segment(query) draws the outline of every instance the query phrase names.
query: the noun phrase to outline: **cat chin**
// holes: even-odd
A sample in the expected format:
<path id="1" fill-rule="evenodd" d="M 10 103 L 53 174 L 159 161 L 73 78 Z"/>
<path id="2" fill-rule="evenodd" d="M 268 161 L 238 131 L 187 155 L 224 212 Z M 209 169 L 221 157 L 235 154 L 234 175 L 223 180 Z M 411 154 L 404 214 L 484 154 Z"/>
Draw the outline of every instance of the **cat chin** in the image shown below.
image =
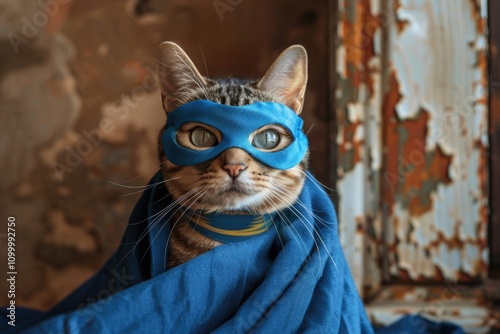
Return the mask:
<path id="1" fill-rule="evenodd" d="M 237 192 L 227 192 L 227 193 L 212 197 L 212 200 L 210 204 L 205 203 L 204 208 L 199 208 L 203 210 L 214 211 L 248 211 L 258 213 L 269 213 L 275 210 L 269 210 L 265 204 L 265 197 L 262 193 L 244 194 Z"/>

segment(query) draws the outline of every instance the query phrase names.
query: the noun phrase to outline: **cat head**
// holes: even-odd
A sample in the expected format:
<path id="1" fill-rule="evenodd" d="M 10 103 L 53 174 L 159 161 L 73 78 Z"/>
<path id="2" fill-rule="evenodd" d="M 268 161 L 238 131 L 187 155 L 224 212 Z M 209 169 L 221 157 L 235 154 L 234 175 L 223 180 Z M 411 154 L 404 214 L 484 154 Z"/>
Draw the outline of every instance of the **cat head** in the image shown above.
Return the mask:
<path id="1" fill-rule="evenodd" d="M 302 150 L 299 159 L 284 168 L 278 168 L 267 160 L 256 158 L 267 154 L 271 156 L 276 152 L 286 158 L 285 154 L 297 154 L 291 147 L 296 144 L 295 135 L 286 127 L 271 121 L 248 135 L 248 150 L 236 147 L 229 147 L 207 160 L 191 164 L 179 163 L 179 158 L 172 153 L 166 155 L 165 145 L 169 145 L 164 136 L 173 118 L 178 118 L 181 111 L 189 116 L 190 108 L 204 118 L 215 117 L 240 120 L 241 128 L 237 125 L 230 130 L 236 133 L 243 131 L 244 123 L 239 118 L 245 116 L 245 108 L 264 105 L 285 106 L 283 113 L 292 113 L 295 124 L 302 109 L 307 80 L 307 55 L 303 46 L 291 46 L 280 55 L 261 79 L 256 81 L 235 79 L 212 79 L 202 76 L 184 51 L 176 43 L 164 42 L 159 46 L 157 70 L 161 89 L 163 107 L 167 114 L 168 123 L 160 134 L 159 149 L 161 168 L 169 193 L 184 206 L 203 211 L 249 211 L 255 213 L 270 213 L 289 206 L 294 203 L 303 187 L 308 155 L 307 150 Z M 205 122 L 193 118 L 176 128 L 172 135 L 176 145 L 193 156 L 205 154 L 221 143 L 224 131 Z M 280 114 L 275 110 L 273 115 L 269 114 L 269 120 L 276 119 Z M 221 105 L 232 106 L 248 106 L 244 108 L 217 107 Z M 267 104 L 258 102 L 275 102 Z M 257 154 L 250 154 L 252 150 Z"/>

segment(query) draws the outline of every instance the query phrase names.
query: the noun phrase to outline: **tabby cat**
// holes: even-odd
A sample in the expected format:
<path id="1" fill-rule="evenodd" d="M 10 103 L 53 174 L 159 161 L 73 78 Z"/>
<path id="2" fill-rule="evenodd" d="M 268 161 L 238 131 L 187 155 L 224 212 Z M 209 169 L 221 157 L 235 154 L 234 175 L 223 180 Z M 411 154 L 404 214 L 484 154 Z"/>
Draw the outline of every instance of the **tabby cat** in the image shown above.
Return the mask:
<path id="1" fill-rule="evenodd" d="M 174 222 L 170 237 L 168 266 L 173 267 L 183 263 L 221 244 L 221 242 L 201 234 L 189 224 L 190 216 L 185 212 L 212 212 L 266 214 L 280 211 L 293 204 L 302 190 L 306 174 L 308 153 L 304 154 L 304 158 L 297 164 L 284 170 L 273 168 L 261 162 L 241 148 L 230 147 L 213 159 L 196 164 L 184 166 L 174 164 L 165 153 L 161 138 L 165 128 L 161 131 L 159 143 L 159 154 L 161 170 L 168 191 L 182 209 L 177 210 L 174 216 Z M 299 115 L 302 109 L 307 80 L 307 54 L 302 46 L 296 45 L 289 47 L 276 59 L 263 78 L 257 81 L 234 79 L 213 79 L 202 76 L 184 51 L 173 42 L 164 42 L 159 46 L 157 71 L 161 87 L 163 106 L 168 118 L 174 110 L 190 102 L 198 100 L 206 100 L 225 105 L 236 106 L 248 105 L 258 102 L 275 102 L 285 105 Z M 221 140 L 221 134 L 218 129 L 199 122 L 190 122 L 182 125 L 176 132 L 174 137 L 179 145 L 193 151 L 201 151 L 217 145 Z M 290 144 L 294 139 L 287 129 L 277 124 L 269 124 L 251 135 L 252 145 L 265 152 L 273 152 L 281 150 Z"/>

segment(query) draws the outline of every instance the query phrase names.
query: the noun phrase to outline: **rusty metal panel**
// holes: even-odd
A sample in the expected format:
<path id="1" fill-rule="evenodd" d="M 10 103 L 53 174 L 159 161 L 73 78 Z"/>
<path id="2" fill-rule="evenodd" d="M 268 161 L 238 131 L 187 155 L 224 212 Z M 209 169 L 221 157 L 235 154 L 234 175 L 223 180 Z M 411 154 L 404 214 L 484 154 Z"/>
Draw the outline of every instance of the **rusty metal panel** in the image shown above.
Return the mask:
<path id="1" fill-rule="evenodd" d="M 383 141 L 384 148 L 381 184 L 386 227 L 387 258 L 388 272 L 392 280 L 407 281 L 473 281 L 486 277 L 488 261 L 487 234 L 488 215 L 487 168 L 488 131 L 486 10 L 485 1 L 441 1 L 423 0 L 419 1 L 394 1 L 389 3 L 396 17 L 389 26 L 388 35 L 389 62 L 387 83 L 382 111 L 384 120 Z"/>
<path id="2" fill-rule="evenodd" d="M 419 313 L 436 320 L 448 320 L 459 324 L 469 333 L 486 333 L 499 326 L 499 315 L 484 298 L 484 288 L 456 284 L 482 279 L 486 276 L 488 261 L 487 235 L 488 175 L 486 152 L 488 148 L 487 128 L 488 113 L 486 85 L 486 9 L 484 1 L 373 1 L 354 0 L 339 2 L 337 58 L 337 121 L 339 214 L 341 241 L 359 291 L 368 299 L 367 312 L 374 323 L 384 325 L 394 322 L 403 315 Z"/>
<path id="3" fill-rule="evenodd" d="M 381 218 L 379 210 L 379 179 L 381 163 L 381 143 L 380 136 L 381 118 L 380 109 L 382 101 L 381 96 L 381 50 L 380 46 L 382 27 L 387 24 L 387 16 L 382 11 L 379 0 L 338 1 L 337 47 L 336 52 L 337 63 L 336 102 L 338 159 L 337 172 L 338 176 L 337 187 L 339 194 L 339 219 L 341 242 L 359 292 L 365 296 L 369 296 L 379 288 L 382 276 L 382 262 L 381 249 L 382 239 Z"/>

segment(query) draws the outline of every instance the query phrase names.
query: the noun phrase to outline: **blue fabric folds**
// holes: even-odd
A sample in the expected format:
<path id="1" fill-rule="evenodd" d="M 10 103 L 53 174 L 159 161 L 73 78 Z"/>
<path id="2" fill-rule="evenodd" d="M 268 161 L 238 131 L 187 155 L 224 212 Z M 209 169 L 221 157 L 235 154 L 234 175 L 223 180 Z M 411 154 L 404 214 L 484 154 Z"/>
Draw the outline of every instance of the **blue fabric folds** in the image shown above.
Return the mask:
<path id="1" fill-rule="evenodd" d="M 335 333 L 348 330 L 353 333 L 371 333 L 372 329 L 354 285 L 340 246 L 337 231 L 337 220 L 329 197 L 312 181 L 308 179 L 298 202 L 280 216 L 284 223 L 281 228 L 272 228 L 267 232 L 248 240 L 222 245 L 178 267 L 165 271 L 166 247 L 169 232 L 168 215 L 158 222 L 159 214 L 171 201 L 164 186 L 153 187 L 145 191 L 134 210 L 120 248 L 99 273 L 49 313 L 27 322 L 27 333 L 83 332 L 88 333 L 211 333 Z M 150 184 L 161 182 L 161 175 L 157 174 Z M 17 329 L 23 328 L 19 322 Z"/>
<path id="2" fill-rule="evenodd" d="M 5 332 L 43 333 L 284 333 L 374 333 L 358 295 L 340 246 L 334 209 L 328 197 L 310 175 L 298 200 L 294 206 L 281 214 L 277 227 L 248 240 L 222 245 L 173 269 L 165 270 L 166 248 L 170 227 L 168 222 L 169 214 L 163 210 L 172 202 L 163 185 L 153 186 L 163 180 L 159 172 L 153 179 L 134 209 L 120 247 L 115 254 L 97 274 L 49 312 L 23 316 L 22 310 L 18 310 L 17 326 Z"/>
<path id="3" fill-rule="evenodd" d="M 448 322 L 437 323 L 427 319 L 418 315 L 409 315 L 411 316 L 406 316 L 389 326 L 379 330 L 375 333 L 380 334 L 387 334 L 406 333 L 411 334 L 415 333 L 436 334 L 465 334 L 464 330 L 456 325 Z"/>

